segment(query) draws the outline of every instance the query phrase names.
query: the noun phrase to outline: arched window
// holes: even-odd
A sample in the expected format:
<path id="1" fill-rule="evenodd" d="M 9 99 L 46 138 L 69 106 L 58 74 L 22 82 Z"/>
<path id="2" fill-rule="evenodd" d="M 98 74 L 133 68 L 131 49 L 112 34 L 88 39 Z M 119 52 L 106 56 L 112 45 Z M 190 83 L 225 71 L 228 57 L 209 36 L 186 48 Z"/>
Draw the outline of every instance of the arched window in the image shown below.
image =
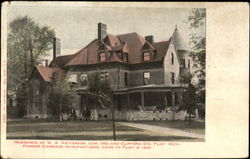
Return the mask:
<path id="1" fill-rule="evenodd" d="M 175 54 L 171 53 L 171 64 L 174 64 L 174 55 Z"/>

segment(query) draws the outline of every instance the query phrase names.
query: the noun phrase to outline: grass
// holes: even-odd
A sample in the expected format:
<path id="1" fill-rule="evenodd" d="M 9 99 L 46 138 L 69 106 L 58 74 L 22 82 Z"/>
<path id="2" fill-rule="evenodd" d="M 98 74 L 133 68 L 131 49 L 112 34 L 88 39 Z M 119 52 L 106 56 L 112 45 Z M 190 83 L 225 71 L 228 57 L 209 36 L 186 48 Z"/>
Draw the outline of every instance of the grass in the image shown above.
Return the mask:
<path id="1" fill-rule="evenodd" d="M 113 140 L 112 123 L 111 121 L 70 121 L 62 122 L 42 120 L 17 120 L 13 121 L 7 121 L 7 139 L 48 139 L 53 140 L 51 139 L 60 140 Z M 116 128 L 117 140 L 124 141 L 202 141 L 201 139 L 189 138 L 191 137 L 178 136 L 171 134 L 168 135 L 160 133 L 149 131 L 122 125 L 116 122 Z M 156 123 L 154 121 L 154 126 Z M 151 123 L 147 121 L 149 124 Z"/>
<path id="2" fill-rule="evenodd" d="M 201 122 L 193 121 L 192 120 L 191 125 L 192 126 L 188 125 L 188 121 L 132 121 L 135 123 L 139 123 L 151 125 L 159 126 L 163 127 L 179 129 L 184 131 L 200 134 L 205 135 L 205 122 Z"/>
<path id="3" fill-rule="evenodd" d="M 200 142 L 205 140 L 192 138 L 191 137 L 175 136 L 157 136 L 139 135 L 140 136 L 132 135 L 117 135 L 116 137 L 118 141 L 200 141 Z M 7 137 L 7 139 L 24 139 L 41 140 L 111 140 L 109 141 L 113 140 L 113 137 L 111 136 L 102 136 L 84 135 L 66 135 L 68 136 L 58 137 L 48 137 L 44 136 L 20 137 Z"/>

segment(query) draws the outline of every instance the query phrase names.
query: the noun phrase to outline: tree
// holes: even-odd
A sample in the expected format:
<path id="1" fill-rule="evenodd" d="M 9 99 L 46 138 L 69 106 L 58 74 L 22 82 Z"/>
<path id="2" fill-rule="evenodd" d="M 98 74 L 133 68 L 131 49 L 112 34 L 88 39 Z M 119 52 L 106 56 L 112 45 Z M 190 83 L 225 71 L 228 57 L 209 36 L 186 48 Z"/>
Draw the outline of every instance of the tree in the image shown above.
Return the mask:
<path id="1" fill-rule="evenodd" d="M 70 99 L 71 98 L 74 91 L 74 88 L 72 88 L 69 82 L 65 71 L 58 68 L 58 70 L 53 73 L 51 81 L 48 92 L 49 92 L 48 104 L 51 109 L 52 113 L 53 114 L 59 117 L 60 122 L 62 118 L 61 117 L 63 111 L 67 111 L 69 109 Z"/>
<path id="2" fill-rule="evenodd" d="M 187 85 L 187 89 L 184 91 L 182 100 L 180 104 L 179 110 L 186 110 L 189 115 L 188 125 L 191 125 L 191 116 L 193 112 L 197 107 L 195 100 L 195 95 L 197 90 L 193 84 L 192 83 L 192 75 L 189 70 L 185 70 L 180 76 L 180 82 L 183 84 Z"/>
<path id="3" fill-rule="evenodd" d="M 194 84 L 196 88 L 196 93 L 195 97 L 196 104 L 200 111 L 202 111 L 202 114 L 205 114 L 204 103 L 205 105 L 205 88 L 206 78 L 205 80 L 206 73 L 205 69 L 206 61 L 206 39 L 205 35 L 200 34 L 196 33 L 192 34 L 190 41 L 192 45 L 192 51 L 190 55 L 193 59 L 194 63 L 194 71 L 192 76 L 194 80 Z M 201 30 L 204 26 L 205 25 L 206 11 L 205 9 L 193 9 L 190 14 L 188 20 L 190 26 L 194 31 Z"/>
<path id="4" fill-rule="evenodd" d="M 88 89 L 88 93 L 93 100 L 97 101 L 102 108 L 108 108 L 111 112 L 112 117 L 113 135 L 114 141 L 116 141 L 115 123 L 114 112 L 113 95 L 113 91 L 111 87 L 109 79 L 105 78 L 101 78 L 100 73 L 97 72 L 97 73 L 92 74 L 89 79 Z"/>
<path id="5" fill-rule="evenodd" d="M 7 49 L 8 55 L 8 91 L 15 92 L 20 89 L 24 87 L 25 84 L 35 65 L 41 63 L 41 57 L 47 55 L 47 53 L 52 47 L 53 41 L 53 37 L 55 37 L 55 33 L 50 27 L 46 26 L 41 26 L 28 16 L 18 17 L 12 21 L 10 23 L 8 27 Z"/>

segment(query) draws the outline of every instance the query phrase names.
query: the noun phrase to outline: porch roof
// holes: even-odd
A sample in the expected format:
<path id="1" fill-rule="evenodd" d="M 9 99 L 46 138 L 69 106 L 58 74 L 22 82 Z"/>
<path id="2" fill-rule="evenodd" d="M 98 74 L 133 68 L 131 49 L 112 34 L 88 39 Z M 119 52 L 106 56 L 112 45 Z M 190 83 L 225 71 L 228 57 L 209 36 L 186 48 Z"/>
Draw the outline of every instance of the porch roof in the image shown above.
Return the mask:
<path id="1" fill-rule="evenodd" d="M 114 92 L 114 94 L 127 94 L 131 93 L 148 92 L 174 92 L 183 91 L 187 88 L 184 86 L 177 86 L 161 85 L 144 85 L 142 86 L 131 87 L 125 88 L 115 89 Z M 86 87 L 84 88 L 80 88 L 76 90 L 80 93 L 85 93 L 87 92 L 87 88 Z"/>
<path id="2" fill-rule="evenodd" d="M 186 89 L 186 87 L 184 86 L 177 86 L 161 85 L 142 85 L 144 86 L 139 86 L 126 88 L 122 88 L 115 90 L 115 93 L 113 94 L 124 94 L 129 93 L 146 92 L 164 92 L 177 91 L 175 92 L 180 91 L 182 91 Z"/>

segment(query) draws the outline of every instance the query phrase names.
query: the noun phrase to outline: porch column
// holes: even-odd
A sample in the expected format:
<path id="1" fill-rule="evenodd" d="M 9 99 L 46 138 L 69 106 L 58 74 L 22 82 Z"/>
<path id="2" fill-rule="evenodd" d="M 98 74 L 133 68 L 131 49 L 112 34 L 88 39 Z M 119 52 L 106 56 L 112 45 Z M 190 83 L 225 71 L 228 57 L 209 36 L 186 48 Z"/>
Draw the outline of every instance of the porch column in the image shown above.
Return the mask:
<path id="1" fill-rule="evenodd" d="M 128 109 L 131 109 L 130 103 L 129 94 L 127 92 L 127 105 Z"/>
<path id="2" fill-rule="evenodd" d="M 179 101 L 179 106 L 182 102 L 182 92 L 179 92 L 178 95 L 179 99 L 178 97 Z"/>
<path id="3" fill-rule="evenodd" d="M 145 92 L 141 91 L 141 103 L 143 110 L 144 108 L 144 93 Z"/>
<path id="4" fill-rule="evenodd" d="M 171 92 L 172 98 L 172 107 L 176 106 L 175 105 L 175 92 Z"/>

